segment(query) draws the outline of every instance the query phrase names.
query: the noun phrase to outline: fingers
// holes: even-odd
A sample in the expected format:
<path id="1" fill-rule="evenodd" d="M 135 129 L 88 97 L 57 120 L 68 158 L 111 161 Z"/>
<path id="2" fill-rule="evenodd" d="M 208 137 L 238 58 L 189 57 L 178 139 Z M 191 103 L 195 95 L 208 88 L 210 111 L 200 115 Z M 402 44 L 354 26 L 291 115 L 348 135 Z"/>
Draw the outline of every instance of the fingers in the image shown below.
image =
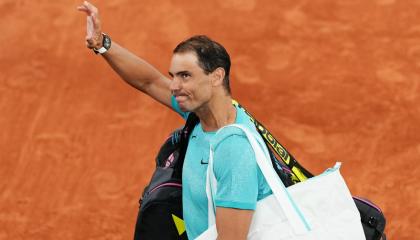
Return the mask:
<path id="1" fill-rule="evenodd" d="M 84 12 L 88 15 L 90 15 L 90 14 L 89 10 L 81 6 L 79 6 L 78 5 L 77 10 Z"/>
<path id="2" fill-rule="evenodd" d="M 89 15 L 98 15 L 98 9 L 93 5 L 87 1 L 84 1 L 83 4 L 77 7 L 77 10 L 82 11 Z"/>
<path id="3" fill-rule="evenodd" d="M 94 33 L 94 24 L 92 18 L 92 16 L 87 16 L 87 38 L 92 38 Z"/>
<path id="4" fill-rule="evenodd" d="M 82 5 L 77 7 L 77 10 L 85 12 L 89 17 L 91 17 L 92 18 L 88 19 L 88 23 L 90 20 L 92 24 L 92 26 L 95 30 L 99 30 L 100 28 L 100 23 L 98 9 L 90 3 L 88 1 L 84 1 Z"/>
<path id="5" fill-rule="evenodd" d="M 91 15 L 90 18 L 91 16 L 91 20 L 93 29 L 97 30 L 97 29 L 99 26 L 99 20 L 98 20 L 96 15 Z"/>
<path id="6" fill-rule="evenodd" d="M 87 1 L 85 1 L 84 0 L 83 5 L 91 14 L 93 14 L 97 15 L 98 13 L 98 9 L 93 5 Z"/>
<path id="7" fill-rule="evenodd" d="M 79 6 L 77 6 L 77 10 L 82 11 L 89 15 L 91 14 L 90 10 L 83 4 Z"/>
<path id="8" fill-rule="evenodd" d="M 77 7 L 77 10 L 84 12 L 87 14 L 87 24 L 86 31 L 87 29 L 86 40 L 86 46 L 89 48 L 97 48 L 101 47 L 102 41 L 102 37 L 100 20 L 98 10 L 96 7 L 87 1 L 84 1 L 81 5 Z"/>

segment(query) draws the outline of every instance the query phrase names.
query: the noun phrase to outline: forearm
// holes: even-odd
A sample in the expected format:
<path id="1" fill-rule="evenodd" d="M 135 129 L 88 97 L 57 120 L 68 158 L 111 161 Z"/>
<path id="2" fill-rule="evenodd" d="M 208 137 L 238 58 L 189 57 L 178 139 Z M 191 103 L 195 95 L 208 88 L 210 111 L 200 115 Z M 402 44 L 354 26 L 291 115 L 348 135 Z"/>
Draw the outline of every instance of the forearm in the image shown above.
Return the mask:
<path id="1" fill-rule="evenodd" d="M 170 79 L 166 77 L 157 70 L 151 65 L 142 59 L 138 57 L 126 49 L 114 42 L 111 44 L 110 40 L 102 32 L 98 9 L 87 1 L 84 1 L 82 5 L 77 8 L 78 10 L 86 13 L 87 17 L 87 27 L 86 44 L 89 49 L 96 49 L 102 51 L 102 55 L 118 75 L 130 85 L 152 97 L 154 99 L 171 108 L 171 102 Z M 102 48 L 107 49 L 104 53 Z"/>
<path id="2" fill-rule="evenodd" d="M 131 52 L 114 42 L 113 42 L 111 47 L 103 56 L 116 73 L 125 81 L 132 86 L 141 91 L 145 92 L 148 85 L 154 81 L 156 82 L 160 79 L 164 77 L 160 72 L 151 65 Z"/>

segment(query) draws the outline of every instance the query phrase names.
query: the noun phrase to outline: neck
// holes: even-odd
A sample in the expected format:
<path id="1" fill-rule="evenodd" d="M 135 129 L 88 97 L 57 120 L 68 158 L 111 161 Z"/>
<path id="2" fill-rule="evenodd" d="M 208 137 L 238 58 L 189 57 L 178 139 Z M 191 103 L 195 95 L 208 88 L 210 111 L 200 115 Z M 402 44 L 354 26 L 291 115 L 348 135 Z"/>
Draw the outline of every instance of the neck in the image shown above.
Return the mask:
<path id="1" fill-rule="evenodd" d="M 236 108 L 232 104 L 232 99 L 230 95 L 221 94 L 220 96 L 216 96 L 212 98 L 212 100 L 207 103 L 203 106 L 195 111 L 196 115 L 199 117 L 202 127 L 205 132 L 216 131 L 226 125 L 234 123 L 236 118 Z"/>

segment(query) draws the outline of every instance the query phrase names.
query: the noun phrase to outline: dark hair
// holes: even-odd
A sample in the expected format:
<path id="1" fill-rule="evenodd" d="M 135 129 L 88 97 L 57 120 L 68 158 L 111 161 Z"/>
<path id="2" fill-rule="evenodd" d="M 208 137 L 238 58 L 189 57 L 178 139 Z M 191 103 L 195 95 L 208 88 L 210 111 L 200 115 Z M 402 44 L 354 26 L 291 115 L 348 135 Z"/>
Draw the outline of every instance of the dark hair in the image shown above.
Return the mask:
<path id="1" fill-rule="evenodd" d="M 196 53 L 198 59 L 198 63 L 205 73 L 208 74 L 214 71 L 216 68 L 221 67 L 225 70 L 225 75 L 223 81 L 223 85 L 229 94 L 231 94 L 229 79 L 230 68 L 231 64 L 230 57 L 225 48 L 220 44 L 214 41 L 208 37 L 203 35 L 198 35 L 190 38 L 178 44 L 172 53 L 183 53 L 191 51 Z"/>

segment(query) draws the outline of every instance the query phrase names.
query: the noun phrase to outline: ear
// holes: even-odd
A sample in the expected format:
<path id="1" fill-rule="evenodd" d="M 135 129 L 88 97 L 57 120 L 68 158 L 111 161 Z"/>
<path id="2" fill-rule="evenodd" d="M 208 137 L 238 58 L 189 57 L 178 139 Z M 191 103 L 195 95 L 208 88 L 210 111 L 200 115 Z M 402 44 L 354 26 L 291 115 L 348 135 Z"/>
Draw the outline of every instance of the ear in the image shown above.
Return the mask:
<path id="1" fill-rule="evenodd" d="M 223 85 L 223 80 L 225 76 L 225 71 L 222 67 L 218 67 L 211 73 L 212 75 L 212 85 L 215 86 L 219 86 Z"/>

